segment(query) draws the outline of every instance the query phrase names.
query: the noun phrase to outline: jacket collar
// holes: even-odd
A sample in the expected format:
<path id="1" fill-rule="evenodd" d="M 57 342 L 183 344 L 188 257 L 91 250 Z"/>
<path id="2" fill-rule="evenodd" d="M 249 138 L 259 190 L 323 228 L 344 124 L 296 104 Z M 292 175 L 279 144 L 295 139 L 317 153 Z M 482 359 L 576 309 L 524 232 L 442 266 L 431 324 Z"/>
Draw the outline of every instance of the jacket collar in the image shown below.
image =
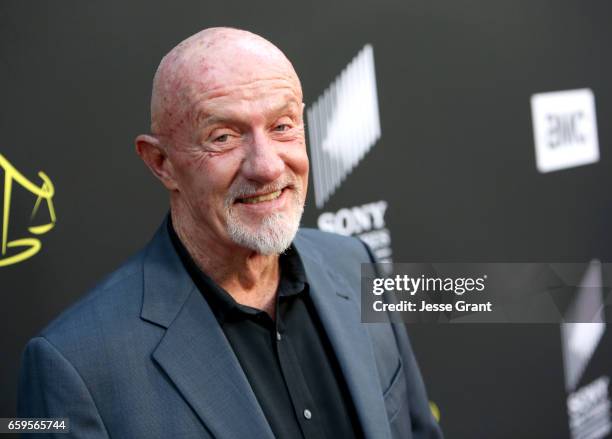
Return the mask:
<path id="1" fill-rule="evenodd" d="M 298 234 L 294 243 L 301 257 L 309 284 L 311 297 L 334 350 L 353 400 L 365 437 L 370 439 L 386 439 L 391 437 L 386 410 L 380 387 L 374 355 L 366 327 L 360 320 L 360 304 L 355 300 L 359 292 L 349 286 L 349 282 L 338 273 L 332 270 L 329 258 L 322 253 L 308 240 Z"/>
<path id="2" fill-rule="evenodd" d="M 152 354 L 153 359 L 165 372 L 214 437 L 241 439 L 245 437 L 255 437 L 265 439 L 274 439 L 264 414 L 234 353 L 211 310 L 186 271 L 173 247 L 164 222 L 148 247 L 144 259 L 144 280 L 143 303 L 141 314 L 143 319 L 167 329 L 162 339 Z"/>
<path id="3" fill-rule="evenodd" d="M 273 438 L 273 434 L 245 375 L 234 353 L 210 308 L 187 273 L 170 240 L 166 219 L 147 248 L 144 258 L 144 288 L 141 318 L 167 329 L 162 339 L 153 354 L 153 358 L 168 375 L 183 396 L 214 436 L 239 439 L 244 437 Z M 293 242 L 303 262 L 313 301 L 336 355 L 351 395 L 366 439 L 391 438 L 383 397 L 378 382 L 374 355 L 365 326 L 360 321 L 360 309 L 345 279 L 327 269 L 329 263 L 310 241 L 299 234 Z"/>

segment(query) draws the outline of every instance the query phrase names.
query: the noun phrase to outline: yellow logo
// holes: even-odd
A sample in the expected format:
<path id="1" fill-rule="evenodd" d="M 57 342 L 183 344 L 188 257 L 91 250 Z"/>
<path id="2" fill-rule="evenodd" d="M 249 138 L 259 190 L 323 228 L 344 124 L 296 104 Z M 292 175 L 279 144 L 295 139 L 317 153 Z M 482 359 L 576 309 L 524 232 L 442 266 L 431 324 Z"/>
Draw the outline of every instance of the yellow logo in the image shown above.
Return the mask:
<path id="1" fill-rule="evenodd" d="M 12 189 L 13 183 L 15 181 L 31 193 L 37 196 L 30 219 L 31 222 L 38 211 L 42 201 L 46 202 L 50 218 L 50 222 L 45 224 L 37 225 L 28 227 L 29 232 L 35 235 L 41 235 L 47 232 L 53 228 L 56 222 L 56 218 L 55 211 L 52 199 L 55 193 L 54 187 L 48 176 L 43 172 L 37 172 L 42 181 L 40 187 L 25 177 L 0 153 L 0 167 L 4 172 L 4 197 L 2 223 L 2 232 L 0 254 L 0 267 L 15 264 L 23 261 L 33 256 L 39 252 L 42 246 L 41 242 L 38 238 L 30 237 L 8 241 L 8 236 Z M 9 249 L 18 248 L 20 251 L 16 254 L 7 254 Z"/>
<path id="2" fill-rule="evenodd" d="M 435 402 L 431 401 L 430 400 L 429 404 L 431 412 L 437 422 L 439 423 L 440 419 L 440 410 L 438 406 Z"/>

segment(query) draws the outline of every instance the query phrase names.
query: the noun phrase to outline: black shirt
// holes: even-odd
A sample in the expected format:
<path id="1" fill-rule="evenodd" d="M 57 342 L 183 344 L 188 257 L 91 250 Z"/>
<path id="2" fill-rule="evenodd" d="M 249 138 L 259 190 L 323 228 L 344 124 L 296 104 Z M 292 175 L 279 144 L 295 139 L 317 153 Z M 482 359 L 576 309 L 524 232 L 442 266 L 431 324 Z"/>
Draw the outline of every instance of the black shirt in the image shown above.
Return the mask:
<path id="1" fill-rule="evenodd" d="M 274 434 L 278 439 L 311 438 L 350 438 L 363 436 L 353 403 L 337 360 L 310 297 L 308 284 L 300 257 L 293 246 L 279 257 L 281 275 L 276 300 L 276 317 L 275 321 L 264 311 L 238 303 L 209 277 L 199 269 L 178 237 L 169 221 L 169 230 L 173 244 L 188 272 L 208 303 L 234 351 Z"/>

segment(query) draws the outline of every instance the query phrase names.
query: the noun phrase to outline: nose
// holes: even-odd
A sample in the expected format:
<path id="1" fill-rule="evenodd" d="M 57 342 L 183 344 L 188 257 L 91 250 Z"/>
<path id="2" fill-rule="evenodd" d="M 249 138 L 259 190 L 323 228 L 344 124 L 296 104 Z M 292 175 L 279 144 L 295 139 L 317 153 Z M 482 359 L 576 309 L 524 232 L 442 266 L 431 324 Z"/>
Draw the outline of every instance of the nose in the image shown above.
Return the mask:
<path id="1" fill-rule="evenodd" d="M 245 178 L 263 184 L 272 182 L 279 178 L 283 173 L 285 169 L 285 163 L 283 159 L 279 154 L 279 150 L 273 141 L 267 137 L 265 133 L 254 133 L 251 141 L 246 150 L 245 157 L 243 162 L 242 171 Z"/>

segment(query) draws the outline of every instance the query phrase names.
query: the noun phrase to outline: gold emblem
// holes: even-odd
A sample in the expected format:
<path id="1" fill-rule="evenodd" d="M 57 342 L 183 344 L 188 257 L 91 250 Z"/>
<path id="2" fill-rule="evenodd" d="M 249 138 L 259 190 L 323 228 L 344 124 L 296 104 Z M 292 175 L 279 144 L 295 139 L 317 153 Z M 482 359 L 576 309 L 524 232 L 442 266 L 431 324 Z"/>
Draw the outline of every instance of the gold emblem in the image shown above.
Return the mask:
<path id="1" fill-rule="evenodd" d="M 37 197 L 31 214 L 30 221 L 34 219 L 43 201 L 46 203 L 50 218 L 50 223 L 29 226 L 28 231 L 34 235 L 43 235 L 52 229 L 57 221 L 53 202 L 55 192 L 53 184 L 49 178 L 44 172 L 40 171 L 38 175 L 43 182 L 39 185 L 35 184 L 18 171 L 4 156 L 0 153 L 0 167 L 4 172 L 4 187 L 1 246 L 0 251 L 0 267 L 15 264 L 23 261 L 33 256 L 39 252 L 42 246 L 41 241 L 34 237 L 24 237 L 19 239 L 9 240 L 8 236 L 12 189 L 14 181 Z M 16 254 L 8 249 L 18 249 Z"/>

